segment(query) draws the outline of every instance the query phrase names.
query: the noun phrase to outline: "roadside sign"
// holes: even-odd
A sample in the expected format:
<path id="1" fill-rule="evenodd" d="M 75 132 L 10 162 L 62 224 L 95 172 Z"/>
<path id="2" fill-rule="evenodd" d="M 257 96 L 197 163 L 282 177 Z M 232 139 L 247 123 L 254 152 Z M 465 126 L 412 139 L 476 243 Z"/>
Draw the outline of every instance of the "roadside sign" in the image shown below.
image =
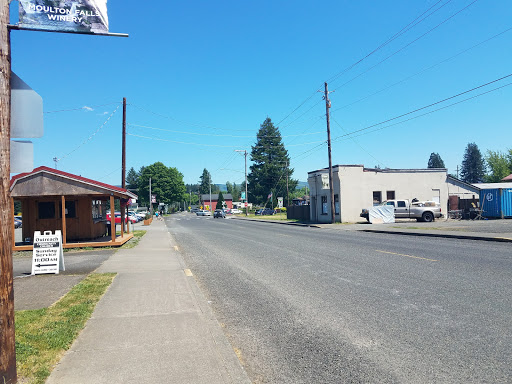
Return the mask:
<path id="1" fill-rule="evenodd" d="M 248 203 L 246 201 L 245 206 L 246 207 L 248 207 Z"/>
<path id="2" fill-rule="evenodd" d="M 57 274 L 65 269 L 62 244 L 62 234 L 60 230 L 56 230 L 54 235 L 51 231 L 45 231 L 42 236 L 40 231 L 35 231 L 34 234 L 33 250 L 32 271 L 31 275 L 42 274 Z"/>
<path id="3" fill-rule="evenodd" d="M 245 192 L 241 192 L 241 199 L 244 200 L 246 199 Z"/>

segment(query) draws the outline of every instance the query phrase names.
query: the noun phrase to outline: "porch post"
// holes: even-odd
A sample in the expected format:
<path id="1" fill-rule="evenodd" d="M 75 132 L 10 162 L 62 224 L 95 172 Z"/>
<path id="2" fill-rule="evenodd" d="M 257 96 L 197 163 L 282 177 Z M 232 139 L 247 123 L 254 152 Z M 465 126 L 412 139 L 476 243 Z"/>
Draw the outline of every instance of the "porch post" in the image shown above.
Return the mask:
<path id="1" fill-rule="evenodd" d="M 110 201 L 111 221 L 111 238 L 112 242 L 115 242 L 116 236 L 115 214 L 115 207 L 114 196 L 111 195 L 110 197 Z"/>
<path id="2" fill-rule="evenodd" d="M 119 198 L 120 202 L 121 223 L 120 229 L 121 233 L 121 237 L 125 236 L 124 235 L 125 219 L 125 208 L 123 207 L 123 203 L 122 198 Z"/>
<path id="3" fill-rule="evenodd" d="M 11 196 L 11 212 L 13 212 L 12 221 L 12 229 L 13 227 L 12 236 L 12 247 L 14 248 L 16 244 L 15 239 L 15 230 L 14 223 L 15 225 L 14 216 L 15 212 L 14 211 L 14 200 Z"/>
<path id="4" fill-rule="evenodd" d="M 66 245 L 67 241 L 66 224 L 66 215 L 65 200 L 65 196 L 61 196 L 61 215 L 62 227 L 62 231 L 63 245 Z"/>

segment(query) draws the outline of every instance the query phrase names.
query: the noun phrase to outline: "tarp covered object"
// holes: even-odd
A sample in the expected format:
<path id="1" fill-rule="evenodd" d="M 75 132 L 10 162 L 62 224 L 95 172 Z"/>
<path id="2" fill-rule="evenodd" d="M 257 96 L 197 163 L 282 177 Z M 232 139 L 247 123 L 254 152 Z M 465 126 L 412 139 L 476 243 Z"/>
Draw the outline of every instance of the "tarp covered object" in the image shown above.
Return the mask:
<path id="1" fill-rule="evenodd" d="M 56 31 L 81 32 L 102 33 L 108 33 L 107 0 L 19 0 L 19 26 L 26 28 Z"/>
<path id="2" fill-rule="evenodd" d="M 373 223 L 377 224 L 386 223 L 394 223 L 395 221 L 394 207 L 390 205 L 385 205 L 381 206 L 374 206 L 369 209 L 369 222 L 373 224 Z"/>

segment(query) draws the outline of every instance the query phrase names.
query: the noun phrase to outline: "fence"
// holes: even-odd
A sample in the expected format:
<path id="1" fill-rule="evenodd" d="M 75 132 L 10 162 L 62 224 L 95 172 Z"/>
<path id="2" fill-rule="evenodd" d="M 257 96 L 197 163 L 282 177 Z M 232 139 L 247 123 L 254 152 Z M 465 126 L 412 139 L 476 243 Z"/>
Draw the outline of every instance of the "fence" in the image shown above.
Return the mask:
<path id="1" fill-rule="evenodd" d="M 293 219 L 307 222 L 310 221 L 310 206 L 308 205 L 302 205 L 300 206 L 288 206 L 287 209 L 287 219 Z"/>

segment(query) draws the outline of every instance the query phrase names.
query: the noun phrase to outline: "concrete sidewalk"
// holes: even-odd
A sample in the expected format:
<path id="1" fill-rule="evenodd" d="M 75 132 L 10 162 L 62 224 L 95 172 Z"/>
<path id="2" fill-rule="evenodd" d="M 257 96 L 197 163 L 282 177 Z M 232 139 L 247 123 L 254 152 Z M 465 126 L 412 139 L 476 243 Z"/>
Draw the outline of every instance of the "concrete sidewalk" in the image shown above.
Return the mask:
<path id="1" fill-rule="evenodd" d="M 48 384 L 103 383 L 174 383 L 237 384 L 250 382 L 235 353 L 229 344 L 194 279 L 185 269 L 182 259 L 163 222 L 155 219 L 136 248 L 118 251 L 98 269 L 99 273 L 116 271 L 117 275 L 112 285 L 100 301 L 85 328 L 54 370 L 48 380 Z"/>

